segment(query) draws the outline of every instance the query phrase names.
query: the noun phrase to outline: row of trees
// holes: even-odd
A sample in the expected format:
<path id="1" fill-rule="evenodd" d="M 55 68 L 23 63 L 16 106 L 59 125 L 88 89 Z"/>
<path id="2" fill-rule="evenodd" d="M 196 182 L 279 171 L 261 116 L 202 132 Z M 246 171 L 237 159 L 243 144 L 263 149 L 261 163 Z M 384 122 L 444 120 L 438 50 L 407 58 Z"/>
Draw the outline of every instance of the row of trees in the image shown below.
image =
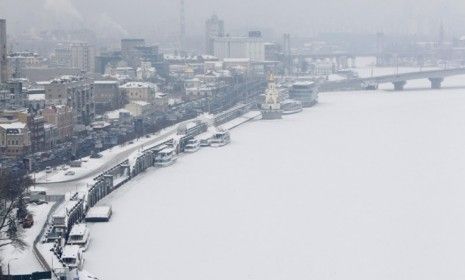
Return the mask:
<path id="1" fill-rule="evenodd" d="M 27 176 L 8 173 L 10 172 L 0 172 L 0 251 L 7 246 L 13 246 L 23 251 L 28 245 L 23 239 L 21 227 L 19 227 L 19 223 L 26 217 L 28 213 L 24 199 L 24 195 L 28 187 L 32 184 L 32 180 Z M 0 257 L 0 263 L 3 261 Z M 1 265 L 0 267 L 0 276 L 1 274 Z M 0 256 L 4 256 L 0 252 Z"/>

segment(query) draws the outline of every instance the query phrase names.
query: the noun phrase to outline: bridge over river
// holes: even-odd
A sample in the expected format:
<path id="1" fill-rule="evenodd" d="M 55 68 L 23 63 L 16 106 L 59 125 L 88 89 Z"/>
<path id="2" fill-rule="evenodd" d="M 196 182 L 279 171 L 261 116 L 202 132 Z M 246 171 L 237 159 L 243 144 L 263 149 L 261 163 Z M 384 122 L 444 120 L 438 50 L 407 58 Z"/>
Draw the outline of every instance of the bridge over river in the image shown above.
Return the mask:
<path id="1" fill-rule="evenodd" d="M 465 68 L 455 68 L 451 69 L 443 69 L 404 73 L 363 78 L 345 79 L 347 80 L 323 82 L 320 85 L 320 91 L 327 91 L 352 90 L 371 89 L 377 89 L 379 84 L 390 83 L 394 84 L 394 90 L 400 91 L 404 89 L 404 87 L 409 80 L 428 79 L 431 83 L 431 88 L 436 89 L 440 89 L 442 83 L 446 77 L 461 75 L 465 75 Z"/>

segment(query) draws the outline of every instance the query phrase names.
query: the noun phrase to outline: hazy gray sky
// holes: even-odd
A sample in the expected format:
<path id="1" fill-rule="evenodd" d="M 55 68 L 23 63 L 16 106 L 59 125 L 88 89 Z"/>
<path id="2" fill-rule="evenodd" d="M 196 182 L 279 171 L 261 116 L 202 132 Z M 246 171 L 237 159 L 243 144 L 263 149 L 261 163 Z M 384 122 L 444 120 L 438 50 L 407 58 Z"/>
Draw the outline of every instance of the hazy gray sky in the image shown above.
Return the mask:
<path id="1" fill-rule="evenodd" d="M 230 31 L 249 28 L 271 28 L 277 33 L 288 32 L 298 35 L 311 35 L 323 31 L 375 32 L 381 30 L 392 33 L 421 33 L 425 34 L 437 32 L 442 20 L 449 34 L 465 34 L 465 0 L 288 0 L 282 1 L 260 0 L 185 0 L 187 32 L 191 34 L 202 34 L 205 19 L 212 13 L 216 13 L 225 20 L 226 29 Z M 87 27 L 100 32 L 125 33 L 135 35 L 153 34 L 163 36 L 177 32 L 179 28 L 179 0 L 0 0 L 0 15 L 8 20 L 10 33 L 50 28 L 71 27 Z"/>

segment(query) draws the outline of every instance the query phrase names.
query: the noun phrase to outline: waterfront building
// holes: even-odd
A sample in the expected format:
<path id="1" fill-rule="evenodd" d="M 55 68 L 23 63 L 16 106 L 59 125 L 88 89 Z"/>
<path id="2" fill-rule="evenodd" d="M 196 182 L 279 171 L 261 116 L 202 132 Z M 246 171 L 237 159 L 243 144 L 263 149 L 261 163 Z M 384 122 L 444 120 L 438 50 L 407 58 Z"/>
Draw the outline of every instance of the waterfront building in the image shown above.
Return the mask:
<path id="1" fill-rule="evenodd" d="M 205 32 L 205 40 L 206 38 L 205 47 L 206 45 L 205 53 L 209 55 L 213 55 L 214 53 L 214 39 L 218 37 L 223 37 L 224 35 L 224 21 L 219 19 L 217 15 L 213 15 L 206 21 Z"/>

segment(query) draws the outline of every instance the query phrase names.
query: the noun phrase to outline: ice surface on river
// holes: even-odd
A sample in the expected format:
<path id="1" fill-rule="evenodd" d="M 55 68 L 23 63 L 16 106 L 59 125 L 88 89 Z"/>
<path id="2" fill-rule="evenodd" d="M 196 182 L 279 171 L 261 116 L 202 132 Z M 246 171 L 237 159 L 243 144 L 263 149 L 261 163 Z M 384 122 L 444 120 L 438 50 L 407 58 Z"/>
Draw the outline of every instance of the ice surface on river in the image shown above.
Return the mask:
<path id="1" fill-rule="evenodd" d="M 232 143 L 222 148 L 204 148 L 197 153 L 179 158 L 176 164 L 168 168 L 148 171 L 109 196 L 101 203 L 112 204 L 114 214 L 110 223 L 91 225 L 92 241 L 86 256 L 86 269 L 102 279 L 226 280 L 249 279 L 265 280 L 290 279 L 457 279 L 465 277 L 465 202 L 465 89 L 454 88 L 465 83 L 464 76 L 446 79 L 444 85 L 455 87 L 438 91 L 425 90 L 330 93 L 320 95 L 320 104 L 297 115 L 287 116 L 282 120 L 252 122 L 232 131 Z M 408 83 L 413 89 L 430 85 L 426 80 Z"/>

